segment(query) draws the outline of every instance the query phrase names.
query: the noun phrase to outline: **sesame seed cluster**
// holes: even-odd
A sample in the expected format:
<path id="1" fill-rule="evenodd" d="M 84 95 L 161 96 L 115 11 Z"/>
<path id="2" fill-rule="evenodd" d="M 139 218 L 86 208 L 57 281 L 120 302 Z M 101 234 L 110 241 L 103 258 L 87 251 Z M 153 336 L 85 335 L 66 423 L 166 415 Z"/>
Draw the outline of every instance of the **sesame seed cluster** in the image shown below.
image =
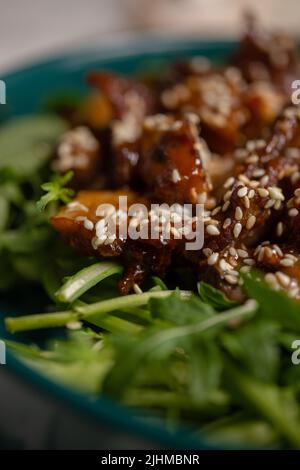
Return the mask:
<path id="1" fill-rule="evenodd" d="M 300 73 L 295 43 L 265 34 L 259 38 L 251 30 L 228 65 L 215 67 L 205 56 L 176 62 L 154 79 L 134 79 L 107 72 L 92 72 L 87 79 L 95 89 L 97 98 L 93 98 L 72 117 L 72 129 L 63 135 L 57 147 L 52 167 L 63 173 L 70 169 L 75 172 L 74 187 L 81 190 L 74 201 L 61 209 L 51 222 L 78 252 L 89 256 L 120 256 L 125 267 L 124 274 L 119 286 L 121 293 L 136 292 L 147 276 L 153 273 L 162 277 L 182 266 L 190 268 L 198 277 L 224 290 L 230 298 L 242 299 L 241 274 L 255 268 L 264 272 L 266 282 L 275 288 L 284 290 L 293 298 L 299 299 L 300 206 L 300 107 L 290 104 L 290 91 L 285 84 Z M 131 203 L 143 203 L 148 211 L 138 210 L 130 214 L 118 206 L 117 197 L 128 194 Z M 186 248 L 186 242 L 192 240 L 198 226 L 202 227 L 204 239 L 203 247 L 190 252 Z M 139 239 L 127 236 L 130 230 L 148 235 Z M 192 205 L 181 225 L 186 203 Z M 168 204 L 165 208 L 153 209 L 151 204 Z M 203 206 L 199 215 L 197 205 Z M 103 203 L 108 203 L 109 207 L 103 208 Z"/>
<path id="2" fill-rule="evenodd" d="M 290 166 L 295 164 L 295 154 L 291 157 L 288 151 L 283 158 L 281 153 L 284 147 L 298 130 L 297 126 L 300 119 L 299 109 L 290 107 L 279 118 L 274 128 L 274 134 L 270 136 L 268 141 L 263 140 L 249 141 L 239 156 L 238 162 L 242 160 L 242 164 L 237 164 L 237 175 L 228 177 L 223 184 L 222 194 L 216 207 L 207 214 L 205 230 L 207 234 L 204 251 L 205 259 L 199 262 L 202 270 L 206 264 L 209 271 L 215 270 L 222 283 L 226 282 L 232 285 L 239 284 L 239 271 L 246 272 L 252 267 L 256 266 L 261 269 L 277 269 L 282 279 L 289 274 L 278 269 L 289 271 L 298 264 L 299 257 L 294 255 L 294 250 L 288 246 L 280 248 L 277 244 L 270 245 L 270 241 L 264 241 L 255 248 L 255 243 L 261 239 L 266 231 L 266 224 L 273 224 L 277 219 L 275 234 L 280 240 L 285 230 L 283 221 L 285 216 L 296 221 L 299 214 L 300 190 L 296 189 L 293 198 L 287 201 L 280 184 L 284 180 L 291 175 Z M 296 280 L 291 276 L 290 295 L 297 297 L 300 291 L 295 288 Z M 276 166 L 280 167 L 280 172 L 273 173 Z M 276 145 L 270 146 L 275 141 Z"/>
<path id="3" fill-rule="evenodd" d="M 100 147 L 99 143 L 87 126 L 79 126 L 67 132 L 61 137 L 57 150 L 57 158 L 54 160 L 52 165 L 54 170 L 64 173 L 70 170 L 80 171 L 84 170 L 86 167 L 91 165 L 97 158 Z"/>

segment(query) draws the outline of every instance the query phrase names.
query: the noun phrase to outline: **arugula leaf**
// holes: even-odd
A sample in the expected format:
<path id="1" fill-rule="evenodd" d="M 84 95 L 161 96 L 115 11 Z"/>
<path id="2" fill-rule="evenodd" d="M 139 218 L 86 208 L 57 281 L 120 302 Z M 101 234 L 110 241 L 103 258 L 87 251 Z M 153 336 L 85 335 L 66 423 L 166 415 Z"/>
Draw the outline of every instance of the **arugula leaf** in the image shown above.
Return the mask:
<path id="1" fill-rule="evenodd" d="M 180 291 L 178 290 L 166 298 L 160 299 L 154 298 L 149 301 L 150 310 L 154 319 L 157 318 L 169 321 L 177 325 L 184 325 L 188 323 L 196 323 L 201 319 L 211 317 L 214 313 L 213 309 L 209 305 L 205 304 L 195 296 L 193 296 L 187 300 L 183 300 L 180 296 Z"/>
<path id="2" fill-rule="evenodd" d="M 238 415 L 222 418 L 207 425 L 202 428 L 202 436 L 209 435 L 209 442 L 223 446 L 232 446 L 241 448 L 242 446 L 248 448 L 253 447 L 257 448 L 257 446 L 272 449 L 277 449 L 279 446 L 279 438 L 278 434 L 270 424 L 256 417 L 249 416 L 249 414 L 243 413 L 244 414 L 238 413 Z"/>
<path id="3" fill-rule="evenodd" d="M 278 322 L 283 327 L 290 330 L 300 332 L 300 304 L 289 298 L 284 292 L 276 291 L 267 286 L 267 285 L 258 273 L 250 273 L 243 276 L 245 289 L 249 296 L 258 302 L 261 312 L 264 317 Z"/>
<path id="4" fill-rule="evenodd" d="M 152 276 L 152 280 L 154 281 L 155 286 L 157 286 L 161 288 L 161 290 L 168 290 L 168 288 L 162 279 L 156 276 Z"/>
<path id="5" fill-rule="evenodd" d="M 70 332 L 67 339 L 60 340 L 56 340 L 50 343 L 46 351 L 41 351 L 37 348 L 20 344 L 9 341 L 7 346 L 22 355 L 24 361 L 29 365 L 39 370 L 42 374 L 46 374 L 54 379 L 64 383 L 80 391 L 84 391 L 85 393 L 96 394 L 100 391 L 103 378 L 110 366 L 112 361 L 112 351 L 106 347 L 100 337 L 95 341 L 92 335 L 85 331 Z"/>
<path id="6" fill-rule="evenodd" d="M 189 389 L 191 397 L 196 401 L 200 402 L 204 402 L 208 400 L 211 394 L 219 388 L 223 366 L 220 349 L 216 342 L 212 341 L 211 339 L 201 338 L 201 340 L 192 341 L 188 351 L 190 363 L 190 372 Z"/>
<path id="7" fill-rule="evenodd" d="M 224 310 L 228 308 L 232 308 L 235 305 L 237 305 L 237 303 L 228 299 L 221 291 L 206 283 L 202 281 L 197 284 L 197 286 L 199 295 L 202 301 L 210 305 L 214 308 L 218 310 Z"/>
<path id="8" fill-rule="evenodd" d="M 179 348 L 187 349 L 194 338 L 199 341 L 203 338 L 216 336 L 219 331 L 226 326 L 233 320 L 239 318 L 248 318 L 254 314 L 257 308 L 256 303 L 250 300 L 246 304 L 218 315 L 199 315 L 198 323 L 192 322 L 177 326 L 165 327 L 163 329 L 161 324 L 155 324 L 147 329 L 144 334 L 137 339 L 135 339 L 130 342 L 123 338 L 119 338 L 119 352 L 115 366 L 110 372 L 107 377 L 104 385 L 106 392 L 114 396 L 121 396 L 124 392 L 124 384 L 128 384 L 133 380 L 134 374 L 138 368 L 145 364 L 145 361 L 161 360 L 168 357 L 172 354 Z M 192 312 L 190 318 L 195 313 L 192 306 Z"/>
<path id="9" fill-rule="evenodd" d="M 0 171 L 8 169 L 23 180 L 37 171 L 49 160 L 54 144 L 62 133 L 66 131 L 67 127 L 66 122 L 57 116 L 44 114 L 46 115 L 40 115 L 20 117 L 3 124 L 0 129 L 0 146 L 1 150 L 0 157 Z"/>
<path id="10" fill-rule="evenodd" d="M 66 204 L 71 201 L 75 193 L 71 188 L 65 187 L 71 180 L 73 177 L 74 172 L 70 171 L 63 175 L 54 175 L 51 181 L 43 184 L 41 188 L 48 193 L 43 195 L 37 203 L 37 206 L 40 211 L 43 211 L 49 203 L 53 202 L 60 201 Z"/>
<path id="11" fill-rule="evenodd" d="M 1 233 L 0 234 L 0 249 L 9 251 L 10 253 L 19 254 L 28 254 L 37 252 L 46 246 L 52 233 L 51 229 L 48 225 L 34 226 L 28 226 L 24 225 L 23 227 L 18 229 L 12 230 L 7 230 Z"/>
<path id="12" fill-rule="evenodd" d="M 255 410 L 263 416 L 274 426 L 275 430 L 286 439 L 289 444 L 298 449 L 300 448 L 300 435 L 299 431 L 300 427 L 299 408 L 294 395 L 290 392 L 280 388 L 273 384 L 265 384 L 250 377 L 228 361 L 226 365 L 226 375 L 230 388 L 235 391 L 236 396 L 247 406 Z"/>
<path id="13" fill-rule="evenodd" d="M 256 378 L 264 382 L 269 382 L 276 381 L 278 376 L 279 368 L 280 349 L 278 343 L 278 336 L 279 330 L 278 325 L 266 321 L 262 319 L 257 319 L 245 325 L 244 325 L 232 332 L 226 332 L 222 334 L 221 340 L 225 347 L 235 360 L 239 361 L 243 370 L 247 370 Z"/>

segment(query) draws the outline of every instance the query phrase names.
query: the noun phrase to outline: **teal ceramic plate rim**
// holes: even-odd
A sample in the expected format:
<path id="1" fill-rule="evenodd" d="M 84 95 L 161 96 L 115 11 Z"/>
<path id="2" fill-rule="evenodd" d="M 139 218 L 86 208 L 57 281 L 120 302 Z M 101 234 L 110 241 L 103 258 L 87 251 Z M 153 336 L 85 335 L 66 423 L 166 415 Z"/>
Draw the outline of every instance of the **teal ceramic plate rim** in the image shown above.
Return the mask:
<path id="1" fill-rule="evenodd" d="M 122 68 L 131 59 L 137 59 L 138 63 L 154 58 L 167 60 L 176 57 L 191 56 L 199 54 L 221 58 L 230 52 L 235 43 L 231 41 L 210 41 L 195 39 L 175 39 L 164 36 L 160 37 L 140 36 L 128 37 L 125 41 L 114 41 L 101 46 L 98 42 L 45 59 L 9 72 L 1 77 L 7 84 L 8 96 L 12 101 L 11 112 L 13 116 L 35 111 L 38 103 L 29 106 L 25 99 L 25 105 L 17 101 L 21 94 L 23 87 L 42 85 L 34 82 L 38 76 L 42 78 L 59 76 L 62 72 L 70 78 L 74 72 L 84 74 L 87 69 L 97 65 L 101 68 L 115 68 L 114 64 L 121 64 Z M 174 432 L 169 431 L 164 425 L 146 422 L 132 413 L 130 409 L 116 403 L 104 396 L 94 399 L 87 396 L 50 379 L 26 365 L 12 353 L 7 351 L 7 367 L 24 380 L 75 407 L 93 418 L 98 418 L 124 428 L 169 448 L 204 449 L 216 448 L 200 438 L 193 437 L 182 427 Z M 37 94 L 45 92 L 52 93 L 51 80 L 44 88 L 37 86 Z M 1 324 L 4 315 L 3 308 L 0 303 L 0 333 L 4 332 L 3 325 L 1 330 Z M 13 91 L 18 97 L 14 99 Z"/>

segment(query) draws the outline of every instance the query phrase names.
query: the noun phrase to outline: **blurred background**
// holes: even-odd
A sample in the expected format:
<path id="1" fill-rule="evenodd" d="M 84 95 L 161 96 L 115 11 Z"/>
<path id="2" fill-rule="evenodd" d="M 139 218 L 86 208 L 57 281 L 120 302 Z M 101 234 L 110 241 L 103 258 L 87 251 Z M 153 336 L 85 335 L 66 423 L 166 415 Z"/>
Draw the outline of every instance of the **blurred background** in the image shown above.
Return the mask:
<path id="1" fill-rule="evenodd" d="M 10 68 L 18 63 L 72 46 L 76 46 L 93 39 L 99 39 L 130 31 L 156 31 L 162 34 L 185 34 L 210 37 L 236 37 L 243 27 L 242 16 L 244 11 L 250 8 L 260 17 L 264 24 L 280 29 L 284 29 L 293 34 L 299 35 L 300 11 L 300 0 L 294 0 L 105 0 L 0 0 L 0 29 L 1 33 L 0 50 L 0 71 Z"/>

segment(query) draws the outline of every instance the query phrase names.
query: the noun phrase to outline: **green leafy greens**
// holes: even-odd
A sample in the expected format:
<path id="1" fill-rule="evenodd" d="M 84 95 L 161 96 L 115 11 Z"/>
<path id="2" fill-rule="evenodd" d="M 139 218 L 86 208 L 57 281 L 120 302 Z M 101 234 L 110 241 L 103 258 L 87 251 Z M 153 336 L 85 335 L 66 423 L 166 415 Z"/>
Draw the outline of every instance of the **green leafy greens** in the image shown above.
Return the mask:
<path id="1" fill-rule="evenodd" d="M 30 365 L 58 380 L 87 393 L 96 395 L 102 392 L 138 410 L 151 410 L 156 415 L 169 421 L 171 415 L 174 425 L 183 420 L 190 425 L 191 433 L 199 433 L 207 439 L 223 445 L 236 444 L 259 447 L 300 447 L 300 422 L 299 407 L 300 373 L 297 387 L 291 377 L 292 366 L 290 345 L 298 329 L 298 318 L 300 307 L 284 295 L 271 291 L 256 274 L 244 276 L 245 289 L 251 294 L 251 299 L 240 305 L 227 301 L 219 291 L 200 284 L 198 295 L 189 291 L 165 290 L 165 285 L 157 281 L 155 288 L 139 294 L 103 299 L 103 292 L 108 282 L 116 283 L 122 268 L 115 263 L 97 262 L 77 272 L 65 280 L 54 298 L 66 301 L 67 310 L 5 319 L 9 331 L 16 331 L 63 326 L 80 331 L 69 332 L 68 339 L 52 341 L 44 351 L 11 341 L 10 346 Z M 272 314 L 277 308 L 279 294 L 282 310 L 293 307 L 287 315 Z M 84 300 L 89 291 L 94 292 L 92 304 Z"/>
<path id="2" fill-rule="evenodd" d="M 198 283 L 198 291 L 171 289 L 159 278 L 154 276 L 143 292 L 121 297 L 117 296 L 117 283 L 123 267 L 115 262 L 75 258 L 72 252 L 58 240 L 48 222 L 47 213 L 60 202 L 68 203 L 74 192 L 67 186 L 73 176 L 71 172 L 63 176 L 51 175 L 49 164 L 54 145 L 68 126 L 64 120 L 53 115 L 37 115 L 17 119 L 2 126 L 0 132 L 0 290 L 4 292 L 26 286 L 42 285 L 52 303 L 45 312 L 5 318 L 6 329 L 11 333 L 52 328 L 66 327 L 67 335 L 46 341 L 42 348 L 7 339 L 7 345 L 28 365 L 58 381 L 95 397 L 104 392 L 141 413 L 163 419 L 174 427 L 183 422 L 189 425 L 190 432 L 222 445 L 276 448 L 300 448 L 300 369 L 291 362 L 293 342 L 300 333 L 300 306 L 284 294 L 268 288 L 257 273 L 242 276 L 245 290 L 249 298 L 243 305 L 228 300 L 222 292 L 203 282 Z M 187 282 L 188 289 L 196 284 Z"/>

